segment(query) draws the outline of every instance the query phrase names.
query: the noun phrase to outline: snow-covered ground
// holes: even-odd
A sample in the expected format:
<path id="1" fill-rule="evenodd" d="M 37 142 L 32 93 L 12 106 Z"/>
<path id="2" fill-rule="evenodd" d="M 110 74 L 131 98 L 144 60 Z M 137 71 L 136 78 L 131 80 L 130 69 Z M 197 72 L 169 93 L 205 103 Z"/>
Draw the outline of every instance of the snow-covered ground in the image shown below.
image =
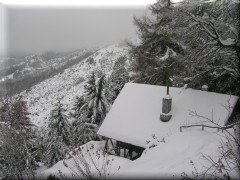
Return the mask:
<path id="1" fill-rule="evenodd" d="M 189 177 L 198 178 L 193 176 L 193 171 L 195 174 L 199 173 L 199 178 L 202 173 L 206 172 L 207 168 L 211 165 L 207 159 L 203 156 L 210 157 L 216 162 L 220 156 L 219 149 L 220 141 L 225 139 L 221 132 L 217 133 L 206 131 L 188 129 L 183 132 L 177 132 L 165 138 L 165 142 L 161 142 L 158 146 L 145 150 L 140 158 L 134 161 L 111 155 L 107 155 L 107 159 L 112 160 L 111 168 L 106 168 L 110 178 L 174 178 L 179 179 L 182 173 L 186 173 Z M 107 160 L 102 155 L 100 159 L 93 153 L 97 151 L 102 152 L 104 145 L 104 141 L 96 142 L 91 141 L 85 145 L 81 146 L 90 149 L 90 153 L 93 158 L 92 162 L 88 152 L 84 151 L 86 161 L 90 166 L 91 171 L 93 175 L 97 175 L 97 169 Z M 50 175 L 54 175 L 60 177 L 60 173 L 67 177 L 72 177 L 73 172 L 77 172 L 76 170 L 72 170 L 75 164 L 73 158 L 64 161 L 60 161 L 50 168 L 38 172 L 38 176 L 45 178 Z M 230 174 L 233 178 L 237 178 L 237 172 L 232 171 Z M 98 168 L 92 166 L 94 161 Z M 223 176 L 219 173 L 219 177 Z M 94 146 L 94 148 L 88 148 Z M 211 174 L 211 171 L 207 172 Z"/>
<path id="2" fill-rule="evenodd" d="M 148 178 L 146 177 L 156 178 L 160 177 L 173 178 L 179 178 L 183 172 L 193 178 L 192 172 L 196 173 L 194 166 L 199 174 L 206 172 L 207 168 L 211 166 L 211 165 L 207 159 L 202 155 L 209 156 L 217 162 L 220 155 L 218 152 L 218 148 L 220 144 L 220 140 L 223 138 L 221 133 L 218 134 L 216 133 L 198 130 L 186 130 L 183 132 L 178 132 L 170 136 L 165 138 L 165 142 L 160 143 L 159 145 L 144 152 L 140 158 L 125 165 L 117 172 L 115 176 L 119 177 Z M 236 176 L 236 172 L 232 172 Z"/>
<path id="3" fill-rule="evenodd" d="M 120 157 L 109 155 L 103 152 L 105 141 L 91 141 L 86 144 L 81 146 L 78 150 L 77 149 L 74 156 L 72 151 L 69 153 L 73 156 L 67 156 L 66 160 L 61 160 L 50 168 L 42 167 L 37 170 L 37 177 L 42 178 L 46 178 L 51 175 L 56 177 L 63 178 L 77 178 L 77 179 L 85 177 L 81 171 L 85 172 L 88 176 L 105 178 L 106 177 L 113 177 L 116 172 L 125 164 L 130 162 L 130 160 Z M 77 168 L 78 164 L 81 168 Z"/>
<path id="4" fill-rule="evenodd" d="M 83 87 L 87 76 L 93 71 L 97 73 L 101 71 L 106 75 L 110 75 L 112 71 L 113 66 L 116 60 L 121 56 L 127 56 L 127 49 L 125 46 L 111 45 L 96 52 L 92 55 L 79 63 L 69 68 L 64 70 L 64 72 L 58 74 L 53 77 L 46 80 L 32 87 L 29 91 L 25 91 L 21 93 L 24 100 L 26 100 L 31 114 L 30 117 L 34 124 L 41 127 L 47 124 L 50 113 L 58 99 L 60 99 L 67 111 L 68 114 L 71 109 L 74 102 L 76 96 L 81 96 L 83 92 Z"/>

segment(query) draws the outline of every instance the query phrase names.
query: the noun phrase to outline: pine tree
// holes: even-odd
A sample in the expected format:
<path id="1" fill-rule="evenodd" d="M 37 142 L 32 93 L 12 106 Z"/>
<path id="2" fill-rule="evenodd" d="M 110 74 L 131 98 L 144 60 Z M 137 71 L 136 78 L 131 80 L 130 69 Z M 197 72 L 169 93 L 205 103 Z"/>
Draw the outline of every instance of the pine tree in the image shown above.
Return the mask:
<path id="1" fill-rule="evenodd" d="M 133 64 L 133 69 L 138 75 L 136 81 L 141 82 L 153 84 L 163 84 L 164 79 L 163 68 L 168 67 L 170 73 L 173 79 L 175 74 L 181 73 L 184 67 L 183 62 L 179 61 L 179 56 L 183 55 L 184 51 L 180 41 L 181 33 L 180 29 L 184 27 L 178 20 L 178 15 L 175 13 L 174 8 L 170 0 L 160 0 L 152 6 L 150 6 L 151 16 L 144 16 L 141 18 L 134 17 L 134 22 L 138 30 L 139 37 L 141 41 L 141 44 L 135 45 L 129 42 L 130 49 L 130 53 L 133 58 L 132 66 Z"/>
<path id="2" fill-rule="evenodd" d="M 73 109 L 74 110 L 74 114 L 73 112 L 72 116 L 74 119 L 71 125 L 71 144 L 73 147 L 77 147 L 85 143 L 84 130 L 84 120 L 89 119 L 87 118 L 88 112 L 88 106 L 83 96 L 79 97 L 76 97 L 76 98 Z"/>
<path id="3" fill-rule="evenodd" d="M 76 119 L 77 119 L 81 117 L 85 111 L 83 109 L 86 105 L 86 104 L 85 100 L 83 96 L 79 97 L 77 96 L 75 100 L 75 102 L 73 106 L 73 111 L 75 112 L 71 115 Z"/>
<path id="4" fill-rule="evenodd" d="M 89 113 L 88 114 L 88 118 L 90 118 L 92 123 L 100 124 L 103 119 L 105 116 L 107 111 L 107 107 L 108 103 L 105 96 L 105 91 L 104 87 L 106 83 L 105 76 L 103 76 L 96 80 L 94 73 L 92 73 L 90 77 L 85 86 L 85 90 L 86 100 L 88 104 L 88 109 Z"/>
<path id="5" fill-rule="evenodd" d="M 66 145 L 63 141 L 61 137 L 60 137 L 56 131 L 52 131 L 48 133 L 49 137 L 47 141 L 46 150 L 47 148 L 46 155 L 46 159 L 45 161 L 48 166 L 52 166 L 53 165 L 64 158 L 67 151 L 69 150 Z"/>
<path id="6" fill-rule="evenodd" d="M 89 113 L 88 103 L 86 102 L 85 101 L 83 97 L 77 97 L 76 100 L 75 104 L 73 109 L 74 111 L 73 115 L 74 119 L 71 125 L 71 144 L 73 147 L 77 147 L 86 143 L 92 140 L 96 139 L 97 124 L 93 123 L 91 123 L 91 117 L 88 117 Z"/>
<path id="7" fill-rule="evenodd" d="M 1 166 L 0 173 L 1 176 L 7 178 L 21 178 L 25 177 L 32 178 L 34 175 L 34 170 L 36 167 L 36 163 L 34 153 L 34 149 L 35 145 L 34 141 L 35 135 L 32 126 L 28 117 L 26 102 L 23 101 L 21 97 L 14 98 L 8 98 L 2 101 L 1 109 L 0 136 L 0 142 L 1 146 L 0 151 L 0 161 Z"/>
<path id="8" fill-rule="evenodd" d="M 87 97 L 94 96 L 95 93 L 96 95 L 96 77 L 94 72 L 92 72 L 89 77 L 88 77 L 86 82 L 84 86 L 84 90 L 85 94 Z"/>
<path id="9" fill-rule="evenodd" d="M 50 120 L 48 127 L 49 127 L 49 131 L 47 140 L 46 144 L 47 148 L 46 159 L 45 158 L 46 164 L 50 166 L 59 161 L 63 158 L 68 150 L 69 150 L 68 145 L 70 145 L 70 125 L 68 121 L 67 116 L 64 114 L 65 110 L 62 105 L 60 101 L 58 101 L 57 105 L 56 103 L 56 108 L 51 111 L 51 115 Z"/>
<path id="10" fill-rule="evenodd" d="M 98 139 L 97 134 L 96 136 L 97 129 L 100 123 L 101 123 L 107 112 L 107 107 L 108 103 L 106 98 L 105 95 L 105 91 L 104 87 L 106 83 L 105 78 L 105 76 L 101 76 L 101 77 L 97 79 L 94 73 L 91 73 L 87 80 L 87 81 L 84 87 L 84 95 L 81 97 L 77 97 L 73 108 L 74 112 L 72 115 L 74 119 L 71 126 L 71 135 L 72 143 L 71 141 L 72 146 L 78 146 L 83 144 L 89 141 Z"/>
<path id="11" fill-rule="evenodd" d="M 122 89 L 126 82 L 127 83 L 129 80 L 129 76 L 127 71 L 125 67 L 124 66 L 126 61 L 126 57 L 120 57 L 115 63 L 113 69 L 113 71 L 108 80 L 108 84 L 107 95 L 106 95 L 108 100 L 110 104 L 112 104 Z"/>
<path id="12" fill-rule="evenodd" d="M 72 124 L 72 146 L 74 147 L 78 147 L 92 140 L 96 140 L 97 136 L 96 134 L 97 130 L 97 125 L 93 123 L 89 123 L 89 119 L 85 117 L 80 117 L 82 118 L 76 119 L 74 120 Z"/>
<path id="13" fill-rule="evenodd" d="M 200 88 L 204 84 L 208 85 L 210 91 L 225 93 L 229 93 L 239 95 L 240 93 L 240 50 L 239 33 L 240 5 L 239 1 L 226 0 L 210 1 L 196 1 L 196 0 L 189 3 L 184 3 L 183 5 L 182 12 L 184 12 L 185 21 L 188 21 L 188 28 L 183 37 L 186 40 L 188 40 L 186 44 L 188 48 L 188 75 L 191 81 L 189 85 L 195 88 Z"/>
<path id="14" fill-rule="evenodd" d="M 63 106 L 59 100 L 58 102 L 55 109 L 52 110 L 50 119 L 49 128 L 52 130 L 56 131 L 57 135 L 57 136 L 61 137 L 61 138 L 63 142 L 64 143 L 68 145 L 69 143 L 69 126 L 70 126 L 66 115 L 64 114 L 66 110 L 63 107 Z"/>

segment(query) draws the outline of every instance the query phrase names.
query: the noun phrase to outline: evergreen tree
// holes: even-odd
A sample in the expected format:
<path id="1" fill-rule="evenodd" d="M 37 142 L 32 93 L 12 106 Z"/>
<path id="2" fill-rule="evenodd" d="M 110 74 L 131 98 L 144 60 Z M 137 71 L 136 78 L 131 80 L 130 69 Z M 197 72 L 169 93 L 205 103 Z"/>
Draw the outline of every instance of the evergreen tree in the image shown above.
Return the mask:
<path id="1" fill-rule="evenodd" d="M 97 134 L 96 136 L 97 129 L 100 123 L 101 123 L 107 112 L 107 107 L 108 103 L 106 98 L 105 95 L 105 91 L 104 87 L 106 83 L 105 78 L 105 76 L 101 76 L 101 77 L 97 79 L 94 73 L 91 73 L 87 80 L 87 81 L 84 87 L 84 95 L 81 97 L 77 97 L 73 108 L 74 112 L 72 115 L 74 119 L 71 126 L 71 135 L 72 143 L 71 141 L 72 146 L 79 146 L 89 141 L 98 139 Z"/>
<path id="2" fill-rule="evenodd" d="M 60 101 L 58 101 L 57 105 L 56 103 L 56 108 L 51 111 L 51 115 L 50 120 L 48 127 L 49 127 L 49 131 L 47 140 L 46 144 L 47 148 L 46 159 L 45 158 L 46 164 L 50 166 L 59 161 L 63 158 L 68 150 L 68 145 L 70 145 L 70 125 L 67 118 L 65 114 L 64 115 L 65 110 L 62 105 Z"/>
<path id="3" fill-rule="evenodd" d="M 96 77 L 94 72 L 92 72 L 89 77 L 88 77 L 86 82 L 84 86 L 84 90 L 85 94 L 87 97 L 91 97 L 95 95 L 93 94 L 96 94 Z"/>
<path id="4" fill-rule="evenodd" d="M 69 150 L 66 145 L 63 141 L 63 140 L 58 134 L 55 129 L 54 131 L 50 131 L 48 135 L 49 135 L 49 137 L 47 141 L 46 148 L 47 149 L 46 154 L 46 159 L 45 161 L 48 166 L 52 166 L 53 165 L 64 158 L 67 151 Z"/>
<path id="5" fill-rule="evenodd" d="M 107 93 L 107 98 L 110 104 L 112 104 L 122 89 L 125 84 L 125 83 L 129 81 L 129 76 L 127 71 L 124 66 L 126 61 L 126 57 L 120 57 L 115 63 L 113 69 L 113 71 L 108 80 L 108 89 L 106 95 Z"/>
<path id="6" fill-rule="evenodd" d="M 105 116 L 107 111 L 107 107 L 108 103 L 106 98 L 105 95 L 105 91 L 104 87 L 106 83 L 105 78 L 105 76 L 103 76 L 98 79 L 96 79 L 94 73 L 92 73 L 87 82 L 85 86 L 85 89 L 86 101 L 88 105 L 88 112 L 89 112 L 87 117 L 91 119 L 91 123 L 93 123 L 100 124 Z"/>
<path id="7" fill-rule="evenodd" d="M 133 69 L 136 73 L 135 81 L 138 82 L 166 85 L 166 77 L 171 80 L 172 86 L 181 86 L 187 82 L 190 87 L 197 88 L 201 88 L 204 83 L 208 85 L 210 91 L 225 93 L 229 93 L 239 95 L 240 93 L 240 47 L 238 29 L 239 29 L 240 5 L 239 1 L 223 0 L 212 1 L 198 0 L 186 0 L 181 2 L 176 5 L 172 4 L 170 0 L 159 0 L 153 5 L 149 7 L 151 14 L 140 18 L 134 18 L 135 25 L 138 29 L 139 36 L 141 43 L 136 45 L 129 43 Z"/>
<path id="8" fill-rule="evenodd" d="M 47 144 L 46 143 L 46 139 L 48 139 L 48 129 L 47 131 L 46 127 L 39 127 L 35 130 L 36 138 L 34 140 L 35 145 L 34 148 L 34 155 L 36 162 L 44 163 L 45 154 L 46 152 L 46 148 Z"/>
<path id="9" fill-rule="evenodd" d="M 87 117 L 89 116 L 89 109 L 87 101 L 86 103 L 83 97 L 77 97 L 76 100 L 74 107 L 74 111 L 73 115 L 74 119 L 71 126 L 71 144 L 73 147 L 77 147 L 90 141 L 96 139 L 96 133 L 98 125 L 94 123 L 91 123 L 91 117 Z"/>
<path id="10" fill-rule="evenodd" d="M 79 97 L 77 96 L 75 100 L 75 102 L 73 106 L 73 111 L 75 112 L 71 115 L 76 119 L 77 119 L 81 117 L 81 115 L 82 117 L 85 111 L 83 109 L 84 106 L 85 108 L 86 104 L 85 100 L 83 96 Z"/>
<path id="11" fill-rule="evenodd" d="M 170 73 L 173 79 L 175 74 L 179 75 L 183 71 L 184 67 L 183 62 L 179 60 L 179 57 L 183 55 L 184 51 L 181 42 L 181 33 L 180 29 L 184 28 L 184 25 L 178 21 L 179 15 L 174 10 L 174 8 L 170 0 L 160 0 L 150 7 L 151 15 L 140 18 L 134 17 L 134 22 L 138 30 L 139 37 L 141 42 L 140 44 L 136 45 L 129 43 L 130 49 L 130 53 L 133 59 L 132 66 L 133 64 L 133 70 L 138 74 L 136 81 L 141 82 L 153 84 L 163 84 L 164 78 L 164 68 L 168 67 Z"/>
<path id="12" fill-rule="evenodd" d="M 66 110 L 63 107 L 63 106 L 59 100 L 58 102 L 55 109 L 52 110 L 50 119 L 49 128 L 52 130 L 56 131 L 57 136 L 58 136 L 62 139 L 63 143 L 67 144 L 68 146 L 69 142 L 69 126 L 70 126 L 66 115 L 64 114 Z"/>
<path id="13" fill-rule="evenodd" d="M 35 148 L 34 150 L 35 145 L 34 141 L 35 135 L 32 126 L 28 117 L 27 107 L 25 102 L 20 97 L 14 98 L 16 99 L 8 98 L 1 102 L 1 107 L 0 136 L 0 146 L 1 144 L 0 153 L 0 165 L 1 167 L 0 172 L 0 176 L 7 178 L 24 178 L 22 177 L 32 178 L 34 175 L 34 170 L 36 167 L 36 163 L 34 153 L 35 155 Z"/>
<path id="14" fill-rule="evenodd" d="M 187 33 L 184 34 L 183 38 L 187 40 L 186 44 L 189 48 L 187 57 L 188 61 L 188 75 L 190 78 L 190 85 L 195 88 L 200 88 L 203 84 L 207 84 L 209 86 L 209 90 L 224 93 L 229 93 L 239 95 L 240 93 L 240 49 L 239 36 L 238 29 L 239 31 L 240 7 L 239 1 L 226 0 L 210 1 L 194 1 L 183 3 L 182 12 L 184 12 L 184 18 L 188 23 Z"/>
<path id="15" fill-rule="evenodd" d="M 75 147 L 79 146 L 85 143 L 84 130 L 84 120 L 89 119 L 87 118 L 88 112 L 88 106 L 86 102 L 85 101 L 83 96 L 79 97 L 76 97 L 76 98 L 73 109 L 74 110 L 74 114 L 73 112 L 72 116 L 74 119 L 71 125 L 71 144 L 74 148 Z"/>
<path id="16" fill-rule="evenodd" d="M 78 147 L 92 140 L 96 140 L 97 139 L 97 135 L 96 134 L 98 125 L 97 125 L 93 123 L 89 123 L 89 119 L 85 117 L 86 118 L 82 117 L 78 119 L 75 119 L 72 124 L 72 146 L 74 147 Z"/>

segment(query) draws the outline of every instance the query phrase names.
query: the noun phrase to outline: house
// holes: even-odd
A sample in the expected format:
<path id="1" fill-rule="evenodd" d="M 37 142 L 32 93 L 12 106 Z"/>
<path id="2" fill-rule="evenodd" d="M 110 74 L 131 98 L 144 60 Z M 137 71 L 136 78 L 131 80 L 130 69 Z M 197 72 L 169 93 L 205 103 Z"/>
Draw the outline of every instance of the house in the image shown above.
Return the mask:
<path id="1" fill-rule="evenodd" d="M 213 125 L 207 118 L 212 120 L 222 126 L 225 126 L 231 117 L 238 101 L 238 96 L 222 94 L 200 90 L 196 90 L 189 88 L 182 88 L 170 87 L 151 85 L 131 83 L 127 83 L 119 94 L 99 129 L 97 134 L 107 138 L 105 149 L 111 146 L 114 148 L 115 154 L 134 159 L 139 158 L 146 146 L 146 142 L 150 139 L 153 134 L 160 139 L 183 129 L 180 127 L 193 126 L 197 130 L 203 130 L 205 126 L 208 127 L 212 127 Z M 217 127 L 216 131 L 220 129 Z"/>

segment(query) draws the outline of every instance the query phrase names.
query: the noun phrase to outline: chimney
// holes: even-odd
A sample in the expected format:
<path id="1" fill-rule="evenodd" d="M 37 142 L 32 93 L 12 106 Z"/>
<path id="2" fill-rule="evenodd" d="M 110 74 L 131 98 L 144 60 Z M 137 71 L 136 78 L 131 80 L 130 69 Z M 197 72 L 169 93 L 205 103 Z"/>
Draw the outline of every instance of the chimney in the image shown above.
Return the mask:
<path id="1" fill-rule="evenodd" d="M 170 95 L 169 94 L 169 85 L 167 85 L 167 94 L 164 98 L 163 96 L 162 103 L 162 113 L 160 115 L 160 120 L 164 122 L 168 122 L 171 119 L 172 115 L 170 114 L 172 103 L 172 99 Z"/>

